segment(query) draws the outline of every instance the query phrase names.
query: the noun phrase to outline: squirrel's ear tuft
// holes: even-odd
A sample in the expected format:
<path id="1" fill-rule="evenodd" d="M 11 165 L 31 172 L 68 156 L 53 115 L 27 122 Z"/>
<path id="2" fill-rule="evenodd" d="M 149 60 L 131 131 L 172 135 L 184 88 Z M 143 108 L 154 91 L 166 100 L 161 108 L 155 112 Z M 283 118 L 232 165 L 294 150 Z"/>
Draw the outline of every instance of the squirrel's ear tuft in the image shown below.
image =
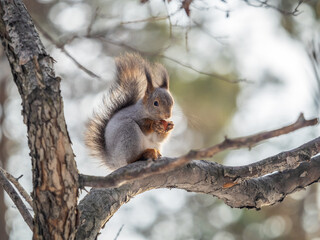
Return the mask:
<path id="1" fill-rule="evenodd" d="M 169 81 L 168 74 L 165 72 L 162 76 L 162 85 L 161 83 L 160 88 L 170 89 L 169 88 Z"/>
<path id="2" fill-rule="evenodd" d="M 159 76 L 160 83 L 159 87 L 162 88 L 167 89 L 168 91 L 169 87 L 169 76 L 167 71 L 163 65 L 159 63 L 156 63 L 154 68 L 156 72 L 156 75 Z"/>
<path id="3" fill-rule="evenodd" d="M 152 81 L 150 70 L 150 69 L 147 68 L 149 67 L 145 67 L 145 72 L 147 83 L 146 95 L 150 94 L 154 91 L 154 87 Z"/>

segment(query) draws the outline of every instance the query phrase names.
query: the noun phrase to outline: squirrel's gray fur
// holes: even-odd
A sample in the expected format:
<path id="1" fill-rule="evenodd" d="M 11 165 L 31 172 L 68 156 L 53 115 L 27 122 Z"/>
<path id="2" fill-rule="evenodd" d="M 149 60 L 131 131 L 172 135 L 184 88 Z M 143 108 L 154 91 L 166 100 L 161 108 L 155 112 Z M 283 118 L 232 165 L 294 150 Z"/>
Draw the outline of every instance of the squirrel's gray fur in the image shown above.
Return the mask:
<path id="1" fill-rule="evenodd" d="M 116 67 L 116 78 L 104 99 L 102 108 L 99 112 L 94 114 L 93 118 L 89 120 L 85 137 L 85 141 L 91 152 L 91 155 L 102 159 L 106 166 L 113 170 L 137 160 L 144 150 L 149 149 L 160 149 L 160 143 L 166 138 L 152 131 L 147 134 L 142 131 L 138 123 L 144 119 L 150 119 L 153 121 L 158 121 L 164 119 L 168 119 L 171 115 L 173 100 L 168 89 L 169 79 L 167 72 L 163 66 L 159 64 L 152 65 L 137 54 L 126 54 L 115 59 Z M 159 107 L 152 106 L 155 100 L 159 101 Z M 154 83 L 158 83 L 159 87 L 154 88 Z"/>

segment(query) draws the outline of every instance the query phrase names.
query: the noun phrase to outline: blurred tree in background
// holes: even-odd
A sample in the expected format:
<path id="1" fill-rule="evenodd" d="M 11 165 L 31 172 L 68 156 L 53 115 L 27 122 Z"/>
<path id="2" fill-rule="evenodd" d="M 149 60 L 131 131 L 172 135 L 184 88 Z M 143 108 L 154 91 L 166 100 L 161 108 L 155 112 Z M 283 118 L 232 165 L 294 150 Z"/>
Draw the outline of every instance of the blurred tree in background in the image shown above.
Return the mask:
<path id="1" fill-rule="evenodd" d="M 114 68 L 112 58 L 126 51 L 137 51 L 148 59 L 162 62 L 168 70 L 171 80 L 171 89 L 176 102 L 174 113 L 175 130 L 165 149 L 165 156 L 178 156 L 193 148 L 207 147 L 223 139 L 224 135 L 233 136 L 247 135 L 260 130 L 269 129 L 292 121 L 302 111 L 311 116 L 318 116 L 319 92 L 317 82 L 308 54 L 311 44 L 317 44 L 319 30 L 320 2 L 315 0 L 303 1 L 216 0 L 212 1 L 164 1 L 160 0 L 140 1 L 119 0 L 115 1 L 87 0 L 26 0 L 25 4 L 35 23 L 49 53 L 56 61 L 56 73 L 63 77 L 62 88 L 66 119 L 80 172 L 95 175 L 105 175 L 109 172 L 93 159 L 88 160 L 88 153 L 83 144 L 83 134 L 87 118 L 98 105 L 113 76 Z M 177 190 L 154 190 L 139 196 L 119 211 L 105 227 L 100 238 L 113 240 L 121 227 L 118 239 L 210 239 L 214 240 L 263 239 L 309 239 L 320 240 L 319 199 L 318 185 L 314 185 L 305 191 L 294 194 L 281 204 L 264 208 L 260 211 L 232 209 L 215 198 L 198 194 L 190 194 Z M 0 51 L 0 152 L 1 166 L 25 176 L 19 181 L 31 192 L 31 177 L 25 129 L 20 112 L 20 99 L 11 79 L 8 65 Z M 269 142 L 252 150 L 240 150 L 219 155 L 212 160 L 222 163 L 242 165 L 299 145 L 311 138 L 319 135 L 319 128 L 300 131 Z M 0 200 L 0 239 L 31 239 L 31 233 L 7 197 L 5 207 Z M 17 142 L 18 148 L 8 142 Z M 3 227 L 6 221 L 6 232 Z"/>

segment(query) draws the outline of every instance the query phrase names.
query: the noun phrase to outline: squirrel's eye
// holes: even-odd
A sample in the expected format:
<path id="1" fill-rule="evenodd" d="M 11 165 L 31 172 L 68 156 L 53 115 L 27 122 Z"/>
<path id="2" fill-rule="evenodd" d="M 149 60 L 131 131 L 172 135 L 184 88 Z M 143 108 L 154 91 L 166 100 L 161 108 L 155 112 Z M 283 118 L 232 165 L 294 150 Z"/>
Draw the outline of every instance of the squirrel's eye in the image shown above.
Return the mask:
<path id="1" fill-rule="evenodd" d="M 157 107 L 159 106 L 159 102 L 158 101 L 154 101 L 154 106 L 158 106 Z"/>

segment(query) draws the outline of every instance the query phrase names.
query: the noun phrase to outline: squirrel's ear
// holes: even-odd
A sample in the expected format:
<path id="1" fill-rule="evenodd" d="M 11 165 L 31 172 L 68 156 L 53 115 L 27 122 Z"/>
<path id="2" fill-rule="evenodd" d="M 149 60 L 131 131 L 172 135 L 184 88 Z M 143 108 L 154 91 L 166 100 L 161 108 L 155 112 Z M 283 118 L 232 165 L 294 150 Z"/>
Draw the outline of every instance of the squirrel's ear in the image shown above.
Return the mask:
<path id="1" fill-rule="evenodd" d="M 146 66 L 145 68 L 145 73 L 147 81 L 147 84 L 146 95 L 150 94 L 154 91 L 154 87 L 152 81 L 151 75 L 149 70 Z"/>
<path id="2" fill-rule="evenodd" d="M 161 83 L 159 86 L 161 88 L 167 89 L 168 91 L 169 87 L 169 76 L 167 71 L 163 65 L 159 63 L 156 63 L 155 66 L 155 70 L 158 77 L 159 75 Z"/>
<path id="3" fill-rule="evenodd" d="M 165 71 L 162 75 L 162 85 L 161 83 L 160 88 L 170 89 L 169 88 L 169 78 L 167 72 Z"/>

